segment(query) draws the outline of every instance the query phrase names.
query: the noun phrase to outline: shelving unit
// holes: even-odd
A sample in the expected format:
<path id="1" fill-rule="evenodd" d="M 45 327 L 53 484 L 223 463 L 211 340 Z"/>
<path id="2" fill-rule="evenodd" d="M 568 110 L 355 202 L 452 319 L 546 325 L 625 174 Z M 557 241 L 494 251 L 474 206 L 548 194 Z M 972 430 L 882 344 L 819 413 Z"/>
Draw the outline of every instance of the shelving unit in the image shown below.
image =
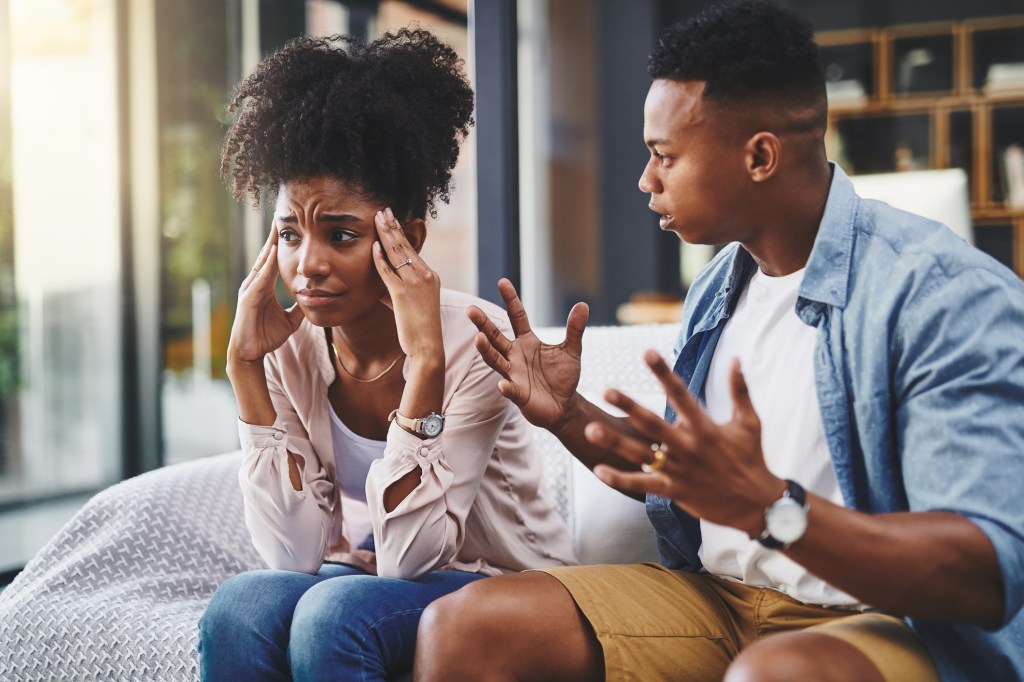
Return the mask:
<path id="1" fill-rule="evenodd" d="M 962 167 L 968 174 L 976 244 L 1024 277 L 1024 15 L 969 21 L 905 25 L 871 29 L 824 32 L 817 35 L 822 65 L 829 85 L 829 155 L 851 173 L 869 173 Z"/>

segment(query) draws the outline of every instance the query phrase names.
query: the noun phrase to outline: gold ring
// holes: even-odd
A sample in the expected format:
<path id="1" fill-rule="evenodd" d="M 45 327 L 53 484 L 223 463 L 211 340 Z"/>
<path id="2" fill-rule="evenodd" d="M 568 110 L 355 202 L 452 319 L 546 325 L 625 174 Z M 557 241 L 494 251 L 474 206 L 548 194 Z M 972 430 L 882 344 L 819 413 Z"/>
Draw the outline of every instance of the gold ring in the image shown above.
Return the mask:
<path id="1" fill-rule="evenodd" d="M 258 268 L 257 267 L 253 267 L 252 270 L 252 272 L 258 272 Z"/>
<path id="2" fill-rule="evenodd" d="M 408 259 L 403 262 L 397 266 L 395 268 L 396 271 L 402 267 L 413 264 L 412 263 L 412 259 Z"/>
<path id="3" fill-rule="evenodd" d="M 662 469 L 667 459 L 667 455 L 660 445 L 653 442 L 650 447 L 654 454 L 653 459 L 650 463 L 645 463 L 641 465 L 641 470 L 645 473 L 651 474 L 657 472 Z"/>

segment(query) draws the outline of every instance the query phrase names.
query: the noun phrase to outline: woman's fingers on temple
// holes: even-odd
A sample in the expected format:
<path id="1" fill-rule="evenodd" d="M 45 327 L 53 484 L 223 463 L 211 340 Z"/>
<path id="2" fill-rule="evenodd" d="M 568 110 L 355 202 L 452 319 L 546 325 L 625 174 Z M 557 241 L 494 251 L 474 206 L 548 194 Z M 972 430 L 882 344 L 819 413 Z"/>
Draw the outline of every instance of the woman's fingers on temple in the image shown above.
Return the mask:
<path id="1" fill-rule="evenodd" d="M 263 258 L 261 263 L 253 274 L 255 275 L 254 282 L 258 284 L 262 290 L 268 287 L 272 290 L 277 278 L 277 243 L 272 243 Z"/>
<path id="2" fill-rule="evenodd" d="M 267 239 L 262 246 L 252 267 L 243 280 L 243 284 L 249 283 L 256 278 L 268 260 L 270 248 L 276 244 L 276 240 L 277 234 L 276 225 L 272 225 L 270 232 Z"/>
<path id="3" fill-rule="evenodd" d="M 375 215 L 375 222 L 382 247 L 386 253 L 387 260 L 393 266 L 397 266 L 407 259 L 418 259 L 418 255 L 411 246 L 401 226 L 394 216 L 390 208 L 386 208 L 382 211 L 378 211 Z"/>
<path id="4" fill-rule="evenodd" d="M 372 246 L 372 255 L 375 266 L 384 280 L 385 284 L 389 283 L 387 276 L 393 274 L 394 270 L 390 265 L 383 251 L 383 248 L 380 242 L 374 242 Z"/>

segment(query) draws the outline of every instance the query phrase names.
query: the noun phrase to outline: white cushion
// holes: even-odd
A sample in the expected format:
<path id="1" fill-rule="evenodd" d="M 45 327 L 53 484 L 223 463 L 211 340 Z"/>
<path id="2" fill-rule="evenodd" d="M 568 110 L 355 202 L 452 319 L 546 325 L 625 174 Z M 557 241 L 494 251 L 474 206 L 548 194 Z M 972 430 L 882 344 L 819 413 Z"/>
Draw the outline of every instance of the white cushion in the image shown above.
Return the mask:
<path id="1" fill-rule="evenodd" d="M 557 497 L 560 493 L 568 498 L 567 520 L 572 530 L 577 557 L 582 564 L 611 563 L 628 563 L 659 560 L 654 533 L 647 517 L 643 502 L 627 496 L 605 485 L 590 470 L 559 446 L 559 453 L 567 461 L 559 464 L 549 455 L 545 458 L 547 468 L 545 477 L 552 482 L 560 477 L 552 469 L 560 465 L 568 469 L 565 484 L 552 491 Z M 579 391 L 588 400 L 614 414 L 620 414 L 617 410 L 604 402 L 602 396 L 605 390 L 612 387 L 619 389 L 647 408 L 660 415 L 664 410 L 665 397 L 660 384 L 642 361 L 643 352 L 649 348 L 657 349 L 671 365 L 673 344 L 679 328 L 672 323 L 626 327 L 592 327 L 585 332 L 583 340 L 582 370 Z M 562 328 L 537 329 L 538 337 L 549 343 L 559 343 L 565 334 Z M 555 439 L 546 433 L 536 438 L 547 450 Z"/>

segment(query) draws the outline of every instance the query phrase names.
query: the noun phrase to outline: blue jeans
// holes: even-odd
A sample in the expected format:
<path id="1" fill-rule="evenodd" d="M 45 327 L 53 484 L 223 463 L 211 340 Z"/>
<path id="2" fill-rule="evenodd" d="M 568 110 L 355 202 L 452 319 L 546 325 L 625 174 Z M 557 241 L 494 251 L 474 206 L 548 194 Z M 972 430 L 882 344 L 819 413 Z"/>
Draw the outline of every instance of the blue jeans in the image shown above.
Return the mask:
<path id="1" fill-rule="evenodd" d="M 324 564 L 316 575 L 285 571 L 262 570 L 243 573 L 228 579 L 217 589 L 199 624 L 199 660 L 202 679 L 212 682 L 231 680 L 383 680 L 410 672 L 413 663 L 417 626 L 427 604 L 483 576 L 455 570 L 434 571 L 415 581 L 377 577 L 344 565 Z"/>

